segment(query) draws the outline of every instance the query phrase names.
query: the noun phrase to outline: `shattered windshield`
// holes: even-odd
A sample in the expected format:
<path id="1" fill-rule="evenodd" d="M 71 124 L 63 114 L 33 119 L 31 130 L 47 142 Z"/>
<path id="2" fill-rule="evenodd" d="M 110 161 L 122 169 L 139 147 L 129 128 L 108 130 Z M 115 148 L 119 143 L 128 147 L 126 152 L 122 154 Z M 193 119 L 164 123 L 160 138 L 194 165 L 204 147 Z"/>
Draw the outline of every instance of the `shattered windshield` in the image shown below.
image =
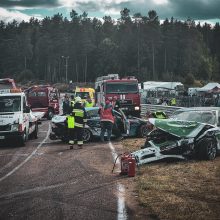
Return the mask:
<path id="1" fill-rule="evenodd" d="M 137 93 L 138 91 L 138 87 L 137 83 L 125 82 L 121 83 L 123 82 L 113 82 L 115 83 L 111 82 L 113 83 L 107 83 L 106 86 L 106 91 L 107 95 L 109 93 Z"/>
<path id="2" fill-rule="evenodd" d="M 185 111 L 187 112 L 182 112 L 172 117 L 175 119 L 180 120 L 194 121 L 198 122 L 211 124 L 214 125 L 216 121 L 216 112 L 214 111 Z"/>
<path id="3" fill-rule="evenodd" d="M 21 111 L 21 97 L 19 96 L 3 96 L 5 97 L 0 97 L 0 112 L 14 112 Z"/>

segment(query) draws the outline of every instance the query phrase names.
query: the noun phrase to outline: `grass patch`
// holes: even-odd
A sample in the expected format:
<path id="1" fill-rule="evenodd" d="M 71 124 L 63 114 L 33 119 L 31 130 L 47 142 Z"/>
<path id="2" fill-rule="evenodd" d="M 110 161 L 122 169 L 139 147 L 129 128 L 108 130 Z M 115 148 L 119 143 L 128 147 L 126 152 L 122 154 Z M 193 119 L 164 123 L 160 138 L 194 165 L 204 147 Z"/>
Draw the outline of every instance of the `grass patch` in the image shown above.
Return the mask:
<path id="1" fill-rule="evenodd" d="M 220 156 L 213 161 L 198 161 L 190 160 L 192 161 L 168 162 L 170 163 L 162 162 L 151 164 L 142 165 L 137 172 L 137 176 L 135 178 L 136 188 L 140 205 L 146 207 L 152 214 L 160 219 L 220 219 Z M 131 140 L 123 140 L 124 149 L 131 152 L 139 149 L 144 144 L 144 140 L 140 139 L 135 139 Z"/>

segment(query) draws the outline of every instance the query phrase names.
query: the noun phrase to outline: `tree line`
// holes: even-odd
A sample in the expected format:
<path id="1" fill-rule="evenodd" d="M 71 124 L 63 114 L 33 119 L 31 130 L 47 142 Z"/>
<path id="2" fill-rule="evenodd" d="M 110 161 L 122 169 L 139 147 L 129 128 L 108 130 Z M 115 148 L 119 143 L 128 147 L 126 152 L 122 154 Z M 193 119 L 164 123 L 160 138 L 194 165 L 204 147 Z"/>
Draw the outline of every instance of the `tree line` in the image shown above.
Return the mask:
<path id="1" fill-rule="evenodd" d="M 115 20 L 108 16 L 104 16 L 102 20 L 95 18 L 89 18 L 86 12 L 79 14 L 73 10 L 70 13 L 70 20 L 59 13 L 41 20 L 32 17 L 28 22 L 23 21 L 19 23 L 15 20 L 9 23 L 0 22 L 0 77 L 14 77 L 17 81 L 38 80 L 42 80 L 48 82 L 67 82 L 71 80 L 74 82 L 93 82 L 96 77 L 112 73 L 117 73 L 121 76 L 135 76 L 141 81 L 157 80 L 172 81 L 179 81 L 190 84 L 196 79 L 204 81 L 220 81 L 220 27 L 218 22 L 213 26 L 206 23 L 202 26 L 200 23 L 196 24 L 193 20 L 189 19 L 182 21 L 171 18 L 161 22 L 155 10 L 150 10 L 146 16 L 136 12 L 132 17 L 129 9 L 124 8 L 119 19 Z"/>

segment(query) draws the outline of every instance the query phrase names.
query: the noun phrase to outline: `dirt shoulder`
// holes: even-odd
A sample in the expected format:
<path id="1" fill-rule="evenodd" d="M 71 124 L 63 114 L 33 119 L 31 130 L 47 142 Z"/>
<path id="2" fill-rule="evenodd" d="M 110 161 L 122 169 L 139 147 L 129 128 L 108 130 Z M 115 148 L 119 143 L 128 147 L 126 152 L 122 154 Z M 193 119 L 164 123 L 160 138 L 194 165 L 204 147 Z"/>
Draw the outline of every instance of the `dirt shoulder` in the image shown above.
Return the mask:
<path id="1" fill-rule="evenodd" d="M 199 161 L 193 160 L 189 161 L 167 162 L 159 162 L 142 166 L 137 170 L 136 175 L 131 184 L 130 178 L 128 182 L 128 189 L 131 189 L 131 195 L 135 196 L 136 199 L 141 211 L 154 219 L 219 219 L 220 215 L 220 155 L 213 161 Z M 145 139 L 127 139 L 122 141 L 124 151 L 134 151 L 139 149 L 144 143 Z M 141 219 L 141 212 L 137 214 L 137 219 Z"/>

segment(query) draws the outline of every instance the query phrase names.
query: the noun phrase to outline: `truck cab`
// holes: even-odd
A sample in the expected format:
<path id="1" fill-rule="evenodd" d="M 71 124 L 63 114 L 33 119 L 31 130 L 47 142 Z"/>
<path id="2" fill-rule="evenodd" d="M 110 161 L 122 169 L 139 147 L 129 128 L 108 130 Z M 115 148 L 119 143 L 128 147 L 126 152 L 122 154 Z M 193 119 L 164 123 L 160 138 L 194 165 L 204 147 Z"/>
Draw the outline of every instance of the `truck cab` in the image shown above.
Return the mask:
<path id="1" fill-rule="evenodd" d="M 11 140 L 16 141 L 19 145 L 23 146 L 30 136 L 37 138 L 38 128 L 38 120 L 36 116 L 34 116 L 30 110 L 30 108 L 27 104 L 25 93 L 18 89 L 4 89 L 0 91 L 0 141 L 4 141 Z"/>
<path id="2" fill-rule="evenodd" d="M 59 93 L 57 89 L 51 86 L 47 85 L 39 85 L 37 86 L 33 86 L 27 89 L 25 92 L 27 96 L 27 100 L 33 112 L 44 112 L 46 118 L 51 119 L 54 115 L 55 114 L 59 114 Z"/>
<path id="3" fill-rule="evenodd" d="M 93 105 L 95 105 L 95 90 L 92 88 L 82 88 L 76 87 L 75 92 L 75 97 L 77 97 L 77 96 L 81 98 L 83 103 L 88 99 L 86 98 L 90 98 L 92 101 Z"/>

